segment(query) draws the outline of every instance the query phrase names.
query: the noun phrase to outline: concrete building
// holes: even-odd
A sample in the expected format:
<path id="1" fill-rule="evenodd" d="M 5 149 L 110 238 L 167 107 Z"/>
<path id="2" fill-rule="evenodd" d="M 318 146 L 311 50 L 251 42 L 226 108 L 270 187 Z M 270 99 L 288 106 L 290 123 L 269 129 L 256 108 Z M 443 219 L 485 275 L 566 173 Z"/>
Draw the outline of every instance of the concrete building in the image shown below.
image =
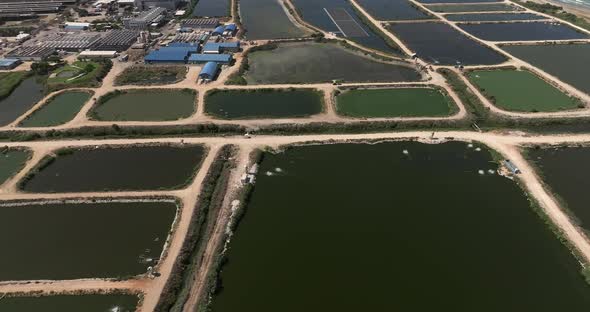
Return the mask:
<path id="1" fill-rule="evenodd" d="M 168 10 L 175 10 L 178 6 L 181 1 L 182 0 L 135 0 L 135 5 L 138 9 L 142 10 L 146 10 L 157 7 L 164 8 Z"/>
<path id="2" fill-rule="evenodd" d="M 110 59 L 114 58 L 118 55 L 117 51 L 90 51 L 86 50 L 88 51 L 83 51 L 78 55 L 78 59 L 80 60 L 93 59 L 106 59 L 106 58 Z"/>
<path id="3" fill-rule="evenodd" d="M 214 62 L 207 62 L 203 67 L 200 72 L 199 75 L 199 79 L 205 80 L 206 81 L 210 81 L 215 79 L 219 70 L 219 66 L 218 63 Z"/>
<path id="4" fill-rule="evenodd" d="M 131 18 L 124 19 L 123 21 L 124 27 L 128 29 L 141 30 L 146 29 L 154 24 L 159 24 L 165 19 L 166 9 L 161 7 L 156 7 L 143 12 L 139 16 Z"/>
<path id="5" fill-rule="evenodd" d="M 22 61 L 18 59 L 0 59 L 0 70 L 10 70 L 15 68 L 22 63 Z"/>
<path id="6" fill-rule="evenodd" d="M 188 59 L 188 63 L 193 64 L 203 64 L 209 62 L 215 62 L 219 64 L 230 64 L 233 59 L 231 55 L 229 54 L 192 54 Z"/>

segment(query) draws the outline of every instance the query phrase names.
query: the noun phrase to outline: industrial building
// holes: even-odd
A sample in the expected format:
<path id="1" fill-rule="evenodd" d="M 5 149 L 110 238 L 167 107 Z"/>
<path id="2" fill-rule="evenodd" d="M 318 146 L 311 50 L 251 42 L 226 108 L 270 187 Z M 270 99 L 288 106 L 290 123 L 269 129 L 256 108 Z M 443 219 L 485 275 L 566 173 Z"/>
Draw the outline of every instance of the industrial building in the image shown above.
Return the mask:
<path id="1" fill-rule="evenodd" d="M 83 51 L 78 55 L 78 59 L 80 60 L 95 59 L 107 59 L 105 58 L 111 59 L 116 57 L 118 53 L 116 52 L 118 51 L 90 51 L 86 50 L 88 51 Z"/>
<path id="2" fill-rule="evenodd" d="M 88 30 L 90 26 L 90 23 L 69 22 L 68 22 L 65 22 L 64 25 L 64 30 L 69 31 L 81 31 Z"/>
<path id="3" fill-rule="evenodd" d="M 215 62 L 221 64 L 230 64 L 233 59 L 231 54 L 193 54 L 188 58 L 188 62 L 191 64 L 201 64 L 209 62 Z"/>
<path id="4" fill-rule="evenodd" d="M 203 53 L 210 54 L 217 54 L 229 52 L 239 52 L 240 48 L 240 44 L 239 40 L 234 42 L 225 42 L 215 43 L 211 42 L 207 43 L 203 46 Z"/>
<path id="5" fill-rule="evenodd" d="M 157 50 L 152 51 L 144 58 L 144 62 L 148 64 L 169 63 L 186 63 L 190 56 L 195 55 L 194 53 L 198 53 L 200 47 L 196 46 L 179 46 L 177 47 L 163 47 Z"/>
<path id="6" fill-rule="evenodd" d="M 207 62 L 203 67 L 200 72 L 198 77 L 203 80 L 208 81 L 214 80 L 219 70 L 219 66 L 218 63 L 214 62 Z"/>
<path id="7" fill-rule="evenodd" d="M 200 30 L 209 30 L 209 31 L 213 30 L 217 27 L 219 26 L 219 20 L 215 18 L 193 18 L 191 19 L 187 19 L 182 21 L 181 28 L 195 29 Z"/>
<path id="8" fill-rule="evenodd" d="M 6 58 L 18 59 L 24 61 L 40 61 L 45 59 L 56 52 L 55 48 L 47 47 L 29 46 L 31 47 L 19 47 L 13 50 L 6 54 Z"/>
<path id="9" fill-rule="evenodd" d="M 102 36 L 98 33 L 59 33 L 40 39 L 37 44 L 40 47 L 44 47 L 53 48 L 58 50 L 75 51 L 80 51 L 92 48 L 98 43 Z"/>
<path id="10" fill-rule="evenodd" d="M 38 14 L 53 13 L 57 12 L 63 9 L 65 3 L 72 3 L 76 0 L 50 1 L 14 1 L 0 0 L 0 17 L 10 18 L 27 17 L 33 17 Z"/>
<path id="11" fill-rule="evenodd" d="M 0 59 L 0 70 L 10 70 L 15 68 L 22 63 L 22 61 L 18 59 Z"/>
<path id="12" fill-rule="evenodd" d="M 225 29 L 225 27 L 223 26 L 219 26 L 215 28 L 212 32 L 212 36 L 219 36 L 223 35 L 223 33 Z"/>
<path id="13" fill-rule="evenodd" d="M 131 18 L 124 19 L 123 21 L 125 28 L 130 29 L 142 30 L 147 28 L 155 24 L 158 25 L 165 19 L 166 9 L 161 7 L 156 7 L 141 13 L 139 16 Z"/>
<path id="14" fill-rule="evenodd" d="M 225 25 L 223 34 L 224 36 L 228 36 L 232 37 L 236 34 L 237 30 L 237 25 L 232 23 L 232 24 Z"/>
<path id="15" fill-rule="evenodd" d="M 109 51 L 114 51 L 121 52 L 127 50 L 132 45 L 137 42 L 140 32 L 135 30 L 114 30 L 107 33 L 107 35 L 102 38 L 92 50 Z"/>
<path id="16" fill-rule="evenodd" d="M 168 10 L 175 10 L 178 6 L 181 1 L 179 0 L 135 0 L 135 5 L 138 9 L 143 10 L 151 9 L 157 7 L 164 8 Z"/>

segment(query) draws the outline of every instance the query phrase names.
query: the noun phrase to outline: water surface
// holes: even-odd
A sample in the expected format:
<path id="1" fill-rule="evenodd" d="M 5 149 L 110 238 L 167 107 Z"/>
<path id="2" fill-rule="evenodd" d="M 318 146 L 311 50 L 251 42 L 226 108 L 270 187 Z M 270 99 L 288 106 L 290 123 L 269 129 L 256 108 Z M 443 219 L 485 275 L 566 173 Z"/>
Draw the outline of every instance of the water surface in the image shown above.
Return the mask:
<path id="1" fill-rule="evenodd" d="M 0 302 L 0 310 L 4 311 L 25 312 L 119 312 L 135 312 L 138 302 L 137 296 L 124 295 L 54 295 L 56 296 L 32 297 L 19 297 L 3 298 Z"/>
<path id="2" fill-rule="evenodd" d="M 230 0 L 197 0 L 197 4 L 195 6 L 193 10 L 193 16 L 202 17 L 219 17 L 230 16 Z"/>
<path id="3" fill-rule="evenodd" d="M 240 0 L 239 5 L 241 19 L 246 31 L 246 37 L 250 40 L 289 38 L 304 37 L 308 32 L 296 26 L 287 14 L 284 7 L 281 5 L 280 0 Z"/>
<path id="4" fill-rule="evenodd" d="M 490 23 L 468 24 L 460 24 L 459 27 L 478 38 L 490 41 L 524 41 L 547 40 L 585 39 L 590 37 L 586 34 L 579 32 L 575 29 L 566 25 L 543 22 L 519 22 L 515 23 Z"/>
<path id="5" fill-rule="evenodd" d="M 19 126 L 26 127 L 44 127 L 60 125 L 65 123 L 73 119 L 83 106 L 91 97 L 91 93 L 79 91 L 72 92 L 62 92 L 51 99 L 40 108 L 35 111 L 20 123 Z"/>
<path id="6" fill-rule="evenodd" d="M 44 97 L 44 84 L 38 79 L 40 77 L 32 76 L 23 80 L 13 91 L 9 96 L 1 100 L 0 101 L 0 126 L 4 126 L 9 124 L 26 112 Z"/>
<path id="7" fill-rule="evenodd" d="M 543 16 L 530 13 L 484 13 L 486 14 L 478 13 L 473 13 L 471 14 L 451 14 L 445 15 L 445 18 L 451 21 L 507 21 L 530 20 L 534 20 L 547 19 Z"/>
<path id="8" fill-rule="evenodd" d="M 407 20 L 437 18 L 419 9 L 409 1 L 405 0 L 357 0 L 357 3 L 363 7 L 371 16 L 378 20 Z"/>
<path id="9" fill-rule="evenodd" d="M 579 272 L 580 266 L 565 247 L 531 208 L 525 195 L 513 181 L 487 172 L 498 167 L 485 149 L 479 152 L 462 142 L 427 146 L 413 141 L 371 145 L 346 144 L 298 147 L 277 155 L 265 154 L 246 214 L 231 241 L 228 262 L 222 273 L 223 290 L 213 300 L 212 311 L 276 311 L 289 312 L 312 311 L 472 311 L 488 312 L 509 311 L 581 312 L 590 310 L 590 289 Z"/>

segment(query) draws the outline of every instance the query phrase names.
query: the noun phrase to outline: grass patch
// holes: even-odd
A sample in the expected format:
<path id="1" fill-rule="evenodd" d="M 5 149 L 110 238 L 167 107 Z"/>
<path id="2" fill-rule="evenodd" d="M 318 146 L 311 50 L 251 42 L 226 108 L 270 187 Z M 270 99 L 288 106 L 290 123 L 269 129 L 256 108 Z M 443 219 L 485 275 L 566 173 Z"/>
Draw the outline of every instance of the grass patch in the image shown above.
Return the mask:
<path id="1" fill-rule="evenodd" d="M 503 70 L 480 70 L 470 71 L 467 75 L 469 78 L 490 101 L 500 108 L 511 111 L 532 112 L 552 112 L 572 109 L 583 106 L 580 101 L 565 94 L 560 90 L 529 71 L 513 70 L 501 69 Z"/>
<path id="2" fill-rule="evenodd" d="M 352 117 L 371 118 L 402 117 L 433 117 L 448 116 L 458 109 L 451 99 L 441 89 L 416 87 L 417 88 L 368 89 L 346 90 L 336 97 L 337 102 L 336 107 L 339 114 Z"/>
<path id="3" fill-rule="evenodd" d="M 15 72 L 6 72 L 0 73 L 0 100 L 1 100 L 9 96 L 24 79 L 28 77 L 29 73 L 24 71 L 19 71 Z"/>
<path id="4" fill-rule="evenodd" d="M 47 86 L 50 92 L 66 88 L 85 87 L 99 87 L 103 79 L 109 72 L 112 66 L 111 60 L 103 60 L 101 61 L 77 61 L 72 64 L 61 67 L 54 71 L 47 80 Z"/>
<path id="5" fill-rule="evenodd" d="M 479 99 L 469 88 L 457 74 L 451 70 L 444 68 L 440 68 L 436 71 L 441 74 L 446 80 L 465 106 L 467 110 L 474 118 L 476 122 L 481 122 L 486 120 L 489 116 L 489 109 L 485 107 L 483 103 Z"/>
<path id="6" fill-rule="evenodd" d="M 154 89 L 146 90 L 136 89 L 138 90 L 114 91 L 109 93 L 99 98 L 95 105 L 89 112 L 89 117 L 94 120 L 113 121 L 163 121 L 176 120 L 189 117 L 195 112 L 196 108 L 195 101 L 197 93 L 191 89 Z"/>
<path id="7" fill-rule="evenodd" d="M 115 79 L 115 85 L 159 85 L 172 84 L 181 81 L 186 78 L 187 68 L 184 66 L 147 66 L 140 65 L 127 68 Z"/>

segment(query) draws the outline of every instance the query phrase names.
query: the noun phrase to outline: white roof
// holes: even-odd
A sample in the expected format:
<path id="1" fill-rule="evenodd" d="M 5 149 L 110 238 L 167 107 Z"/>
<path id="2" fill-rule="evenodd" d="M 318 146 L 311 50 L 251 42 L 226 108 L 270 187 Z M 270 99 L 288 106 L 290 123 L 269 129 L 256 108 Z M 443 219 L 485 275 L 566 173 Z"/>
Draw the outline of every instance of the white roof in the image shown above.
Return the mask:
<path id="1" fill-rule="evenodd" d="M 117 52 L 118 51 L 93 51 L 85 50 L 87 51 L 83 51 L 78 55 L 81 56 L 116 56 Z"/>
<path id="2" fill-rule="evenodd" d="M 130 4 L 134 3 L 135 0 L 118 0 L 118 3 Z"/>
<path id="3" fill-rule="evenodd" d="M 176 16 L 183 16 L 186 12 L 186 10 L 177 10 L 175 13 Z"/>
<path id="4" fill-rule="evenodd" d="M 90 27 L 90 23 L 78 22 L 65 22 L 66 27 L 67 26 L 82 27 Z"/>

